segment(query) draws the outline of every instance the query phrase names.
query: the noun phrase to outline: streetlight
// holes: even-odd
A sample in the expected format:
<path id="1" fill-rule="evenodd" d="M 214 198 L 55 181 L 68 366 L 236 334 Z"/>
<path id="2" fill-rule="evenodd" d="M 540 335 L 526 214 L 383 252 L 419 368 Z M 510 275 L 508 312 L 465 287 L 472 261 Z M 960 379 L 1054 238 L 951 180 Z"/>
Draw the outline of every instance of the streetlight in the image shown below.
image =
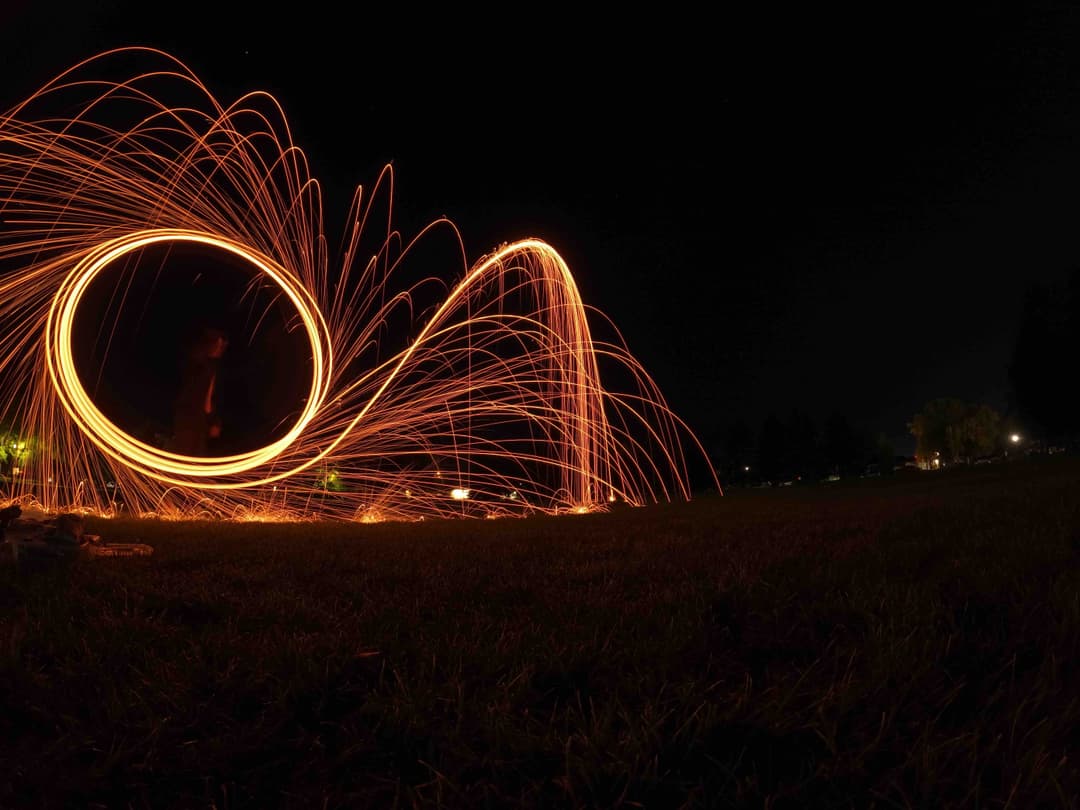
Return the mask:
<path id="1" fill-rule="evenodd" d="M 1013 432 L 1008 437 L 1010 445 L 1015 448 L 1018 448 L 1022 438 L 1019 433 Z M 1009 455 L 1009 451 L 1006 447 L 1004 455 L 1007 459 Z"/>

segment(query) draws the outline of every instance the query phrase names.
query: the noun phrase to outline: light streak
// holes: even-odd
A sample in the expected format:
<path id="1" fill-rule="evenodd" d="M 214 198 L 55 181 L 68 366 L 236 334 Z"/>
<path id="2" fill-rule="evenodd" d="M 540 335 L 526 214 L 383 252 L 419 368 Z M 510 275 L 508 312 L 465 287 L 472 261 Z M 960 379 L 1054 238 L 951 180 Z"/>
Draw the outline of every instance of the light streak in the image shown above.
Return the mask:
<path id="1" fill-rule="evenodd" d="M 387 165 L 370 191 L 356 187 L 340 256 L 332 261 L 324 231 L 322 191 L 273 96 L 255 91 L 224 107 L 183 63 L 154 48 L 125 48 L 97 55 L 63 72 L 0 119 L 0 421 L 13 442 L 30 441 L 9 498 L 50 510 L 79 509 L 107 515 L 122 507 L 138 515 L 256 520 L 341 519 L 364 521 L 437 517 L 578 513 L 691 497 L 685 448 L 704 457 L 702 448 L 604 315 L 584 303 L 567 263 L 549 243 L 531 237 L 508 243 L 469 263 L 456 225 L 443 217 L 406 241 L 393 225 L 394 173 Z M 236 259 L 294 315 L 310 349 L 310 381 L 295 419 L 266 446 L 207 458 L 179 455 L 129 432 L 102 413 L 77 366 L 75 324 L 90 288 L 127 263 L 138 273 L 155 272 L 138 263 L 147 248 L 182 245 Z M 439 237 L 451 246 L 435 273 L 416 256 Z M 601 370 L 614 369 L 628 385 L 609 391 Z"/>

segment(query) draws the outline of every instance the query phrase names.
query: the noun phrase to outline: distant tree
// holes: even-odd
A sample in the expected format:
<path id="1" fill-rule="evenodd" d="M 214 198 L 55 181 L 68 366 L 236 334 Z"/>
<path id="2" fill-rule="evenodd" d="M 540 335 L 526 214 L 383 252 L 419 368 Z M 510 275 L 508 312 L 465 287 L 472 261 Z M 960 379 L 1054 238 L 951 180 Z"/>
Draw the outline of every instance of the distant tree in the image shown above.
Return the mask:
<path id="1" fill-rule="evenodd" d="M 991 407 L 981 403 L 981 405 L 969 405 L 960 424 L 955 427 L 951 438 L 953 455 L 968 460 L 993 454 L 1002 448 L 1003 432 L 1003 420 L 1001 415 Z"/>
<path id="2" fill-rule="evenodd" d="M 840 475 L 860 474 L 865 467 L 867 456 L 865 440 L 853 426 L 847 416 L 840 412 L 833 412 L 825 421 L 823 433 L 823 454 L 826 465 L 830 471 Z"/>
<path id="3" fill-rule="evenodd" d="M 28 476 L 28 470 L 41 462 L 51 451 L 55 454 L 55 449 L 50 441 L 38 435 L 28 433 L 18 425 L 3 423 L 0 427 L 0 483 L 8 483 L 17 475 Z"/>
<path id="4" fill-rule="evenodd" d="M 879 433 L 875 442 L 874 454 L 876 463 L 880 474 L 885 475 L 892 474 L 895 458 L 895 448 L 893 444 L 884 433 Z"/>
<path id="5" fill-rule="evenodd" d="M 755 442 L 752 429 L 744 419 L 738 418 L 727 430 L 724 442 L 722 472 L 724 480 L 735 483 L 744 483 L 757 472 L 752 468 L 756 465 L 755 452 Z"/>
<path id="6" fill-rule="evenodd" d="M 1052 440 L 1080 432 L 1080 386 L 1072 368 L 1080 351 L 1080 269 L 1075 269 L 1067 281 L 1053 284 L 1034 284 L 1028 289 L 1008 374 L 1018 418 L 1029 426 L 1029 430 Z"/>
<path id="7" fill-rule="evenodd" d="M 964 416 L 965 405 L 961 400 L 953 398 L 937 398 L 926 403 L 920 412 L 915 415 L 907 427 L 916 440 L 915 456 L 921 461 L 929 460 L 938 455 L 945 460 L 949 460 L 951 456 L 949 433 L 950 426 L 958 425 Z"/>
<path id="8" fill-rule="evenodd" d="M 777 480 L 789 474 L 790 459 L 787 430 L 782 421 L 773 413 L 769 413 L 763 421 L 759 434 L 758 444 L 757 465 L 762 480 Z"/>
<path id="9" fill-rule="evenodd" d="M 991 454 L 1001 446 L 1003 417 L 988 405 L 967 403 L 959 399 L 946 397 L 930 400 L 909 424 L 909 429 L 916 440 L 916 457 L 921 460 L 930 460 L 937 454 L 946 462 L 969 461 L 978 456 Z"/>
<path id="10" fill-rule="evenodd" d="M 790 414 L 786 425 L 788 445 L 788 453 L 790 472 L 795 476 L 810 480 L 814 480 L 820 477 L 822 465 L 818 432 L 813 420 L 805 411 L 794 409 Z"/>

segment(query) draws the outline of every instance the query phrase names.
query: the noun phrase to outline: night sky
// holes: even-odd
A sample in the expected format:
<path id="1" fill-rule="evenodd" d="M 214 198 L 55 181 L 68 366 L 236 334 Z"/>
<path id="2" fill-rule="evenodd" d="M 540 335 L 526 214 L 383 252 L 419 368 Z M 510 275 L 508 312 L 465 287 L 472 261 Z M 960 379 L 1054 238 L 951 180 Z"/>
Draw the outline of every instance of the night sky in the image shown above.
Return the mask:
<path id="1" fill-rule="evenodd" d="M 797 408 L 820 420 L 836 410 L 911 453 L 905 424 L 928 398 L 951 396 L 1008 408 L 1007 368 L 1027 284 L 1060 279 L 1076 265 L 1080 182 L 1080 19 L 1067 3 L 945 13 L 903 3 L 891 11 L 714 7 L 704 16 L 661 17 L 658 10 L 592 19 L 553 5 L 517 6 L 503 17 L 428 11 L 402 6 L 351 12 L 338 4 L 258 5 L 250 15 L 184 3 L 152 10 L 118 0 L 67 5 L 8 0 L 0 14 L 1 106 L 5 108 L 79 58 L 119 45 L 156 45 L 185 61 L 223 101 L 256 89 L 276 95 L 326 192 L 328 226 L 337 229 L 355 185 L 372 185 L 385 162 L 395 164 L 398 223 L 407 235 L 442 214 L 459 224 L 472 259 L 505 241 L 533 235 L 547 240 L 569 261 L 586 301 L 611 317 L 675 409 L 708 442 L 740 416 L 756 426 L 770 410 L 782 417 Z"/>

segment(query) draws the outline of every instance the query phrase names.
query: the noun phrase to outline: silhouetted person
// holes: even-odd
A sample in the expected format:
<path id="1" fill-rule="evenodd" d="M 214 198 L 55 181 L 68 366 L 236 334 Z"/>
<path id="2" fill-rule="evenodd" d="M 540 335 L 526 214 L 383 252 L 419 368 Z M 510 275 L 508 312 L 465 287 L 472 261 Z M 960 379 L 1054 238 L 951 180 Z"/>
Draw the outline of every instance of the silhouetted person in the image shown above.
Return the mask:
<path id="1" fill-rule="evenodd" d="M 220 437 L 221 425 L 214 397 L 214 391 L 220 360 L 227 346 L 227 338 L 222 331 L 206 327 L 200 334 L 186 356 L 182 372 L 181 387 L 175 404 L 173 432 L 173 452 L 194 456 L 207 456 L 208 440 Z"/>

